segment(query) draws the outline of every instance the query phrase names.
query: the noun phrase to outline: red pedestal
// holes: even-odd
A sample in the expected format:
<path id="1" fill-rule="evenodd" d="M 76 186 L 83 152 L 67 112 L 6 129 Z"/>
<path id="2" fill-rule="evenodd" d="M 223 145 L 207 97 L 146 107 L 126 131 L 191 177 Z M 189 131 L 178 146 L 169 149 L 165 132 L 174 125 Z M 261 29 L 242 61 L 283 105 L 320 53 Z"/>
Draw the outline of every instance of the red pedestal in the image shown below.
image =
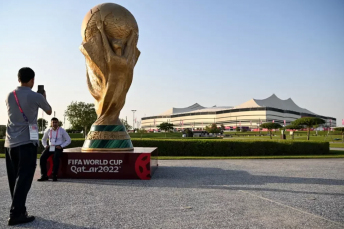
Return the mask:
<path id="1" fill-rule="evenodd" d="M 150 180 L 158 165 L 158 149 L 156 148 L 135 147 L 133 151 L 108 151 L 86 152 L 81 152 L 81 148 L 73 148 L 65 149 L 62 155 L 58 176 L 59 178 L 80 179 L 133 179 Z M 48 160 L 48 172 L 52 165 L 52 160 Z"/>
<path id="2" fill-rule="evenodd" d="M 47 176 L 51 178 L 52 180 L 53 176 L 52 178 L 53 174 L 53 156 L 55 155 L 51 155 L 47 160 Z"/>

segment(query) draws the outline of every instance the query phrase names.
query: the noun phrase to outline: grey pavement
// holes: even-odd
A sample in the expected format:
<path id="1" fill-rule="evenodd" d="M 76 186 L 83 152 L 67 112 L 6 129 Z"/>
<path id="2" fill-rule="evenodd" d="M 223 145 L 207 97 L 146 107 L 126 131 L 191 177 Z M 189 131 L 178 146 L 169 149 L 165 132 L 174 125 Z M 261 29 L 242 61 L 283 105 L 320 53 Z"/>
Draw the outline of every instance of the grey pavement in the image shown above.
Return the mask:
<path id="1" fill-rule="evenodd" d="M 330 150 L 337 150 L 344 151 L 344 148 L 338 148 L 330 147 Z"/>
<path id="2" fill-rule="evenodd" d="M 240 160 L 181 160 L 159 161 L 159 168 L 150 181 L 130 180 L 61 180 L 57 182 L 45 182 L 41 183 L 34 181 L 28 196 L 27 207 L 29 213 L 36 216 L 36 221 L 13 228 L 150 228 L 309 228 L 313 229 L 344 228 L 344 159 L 339 159 L 308 159 Z M 10 196 L 8 186 L 4 159 L 0 159 L 0 228 L 9 228 L 6 226 L 10 205 Z M 36 169 L 35 181 L 39 176 L 39 169 Z"/>

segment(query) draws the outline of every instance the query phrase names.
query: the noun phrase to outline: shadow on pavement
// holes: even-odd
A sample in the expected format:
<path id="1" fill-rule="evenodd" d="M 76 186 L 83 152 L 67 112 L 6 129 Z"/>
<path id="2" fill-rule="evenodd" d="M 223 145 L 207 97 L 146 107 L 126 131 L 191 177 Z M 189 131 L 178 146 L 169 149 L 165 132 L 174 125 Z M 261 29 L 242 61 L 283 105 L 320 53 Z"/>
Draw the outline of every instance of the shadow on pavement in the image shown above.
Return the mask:
<path id="1" fill-rule="evenodd" d="M 18 228 L 42 228 L 61 229 L 59 228 L 67 229 L 65 228 L 72 229 L 86 229 L 84 228 L 90 229 L 94 229 L 96 228 L 82 226 L 78 226 L 70 224 L 63 223 L 45 219 L 40 217 L 36 217 L 35 221 L 32 221 L 34 222 L 18 225 L 15 226 Z"/>
<path id="2" fill-rule="evenodd" d="M 89 180 L 85 179 L 81 180 L 73 179 L 66 179 L 60 180 L 61 182 L 74 183 L 84 183 L 104 185 L 112 185 L 150 187 L 201 188 L 237 190 L 250 190 L 263 191 L 286 192 L 296 193 L 315 194 L 327 195 L 344 196 L 344 194 L 338 193 L 307 192 L 281 189 L 274 189 L 255 187 L 236 187 L 236 185 L 264 185 L 273 183 L 286 184 L 305 184 L 328 185 L 344 185 L 344 180 L 316 178 L 290 177 L 253 175 L 244 170 L 225 170 L 217 168 L 197 167 L 165 167 L 163 166 L 158 169 L 153 176 L 152 180 L 148 181 L 136 180 Z"/>

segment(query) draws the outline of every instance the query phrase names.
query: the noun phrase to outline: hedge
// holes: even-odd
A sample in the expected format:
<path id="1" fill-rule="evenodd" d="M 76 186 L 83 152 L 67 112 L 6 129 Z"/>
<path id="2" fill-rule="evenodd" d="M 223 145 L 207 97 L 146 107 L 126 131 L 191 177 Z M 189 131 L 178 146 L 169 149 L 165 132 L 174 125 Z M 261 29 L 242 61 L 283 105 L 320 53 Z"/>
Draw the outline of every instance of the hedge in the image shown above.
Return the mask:
<path id="1" fill-rule="evenodd" d="M 237 131 L 224 131 L 224 134 L 227 135 L 259 135 L 259 132 L 257 131 L 235 132 Z M 294 134 L 299 135 L 305 136 L 307 135 L 307 131 L 294 131 Z M 334 135 L 341 135 L 341 132 L 339 131 L 331 131 L 330 130 L 329 135 L 333 136 Z M 318 136 L 323 136 L 328 134 L 328 131 L 318 131 Z M 281 131 L 277 129 L 274 132 L 273 130 L 273 134 L 280 135 L 281 135 Z M 266 131 L 261 131 L 262 136 L 263 135 L 266 135 L 270 133 Z M 316 134 L 316 131 L 310 131 L 311 136 Z M 289 131 L 285 131 L 285 134 L 289 135 L 290 134 Z"/>
<path id="2" fill-rule="evenodd" d="M 134 146 L 141 147 L 158 147 L 159 155 L 164 156 L 251 156 L 284 155 L 304 155 L 329 154 L 329 142 L 297 141 L 288 141 L 284 140 L 278 141 L 254 141 L 238 140 L 234 141 L 230 140 L 224 140 L 220 141 L 214 140 L 176 140 L 172 139 L 168 140 L 158 140 L 154 139 L 144 140 L 140 140 L 132 139 Z"/>
<path id="3" fill-rule="evenodd" d="M 81 133 L 69 133 L 69 135 L 71 139 L 78 138 L 83 138 L 83 134 Z M 40 140 L 43 136 L 43 134 L 39 134 L 39 135 Z"/>
<path id="4" fill-rule="evenodd" d="M 159 155 L 162 156 L 262 156 L 285 155 L 314 155 L 329 154 L 329 142 L 311 141 L 303 141 L 281 140 L 274 141 L 270 140 L 254 141 L 256 140 L 217 140 L 207 139 L 203 140 L 199 139 L 132 139 L 134 147 L 158 147 Z M 68 148 L 76 147 L 80 147 L 83 145 L 84 139 L 73 139 Z M 4 153 L 3 140 L 0 143 L 0 153 Z M 39 153 L 43 150 L 42 148 L 38 149 Z"/>

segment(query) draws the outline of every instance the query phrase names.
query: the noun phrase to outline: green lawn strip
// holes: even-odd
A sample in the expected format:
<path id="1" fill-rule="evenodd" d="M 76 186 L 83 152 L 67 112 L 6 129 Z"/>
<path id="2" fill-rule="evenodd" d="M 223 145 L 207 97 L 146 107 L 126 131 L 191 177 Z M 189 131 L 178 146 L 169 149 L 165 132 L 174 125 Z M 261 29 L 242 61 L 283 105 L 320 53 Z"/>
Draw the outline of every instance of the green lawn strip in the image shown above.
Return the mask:
<path id="1" fill-rule="evenodd" d="M 158 159 L 161 160 L 195 160 L 224 159 L 311 159 L 332 158 L 344 158 L 344 151 L 332 150 L 330 150 L 330 154 L 324 155 L 299 155 L 283 156 L 285 155 L 277 156 L 225 156 L 159 156 Z M 0 154 L 0 158 L 5 158 L 5 154 Z M 42 154 L 38 154 L 36 159 L 39 159 L 41 155 Z"/>
<path id="2" fill-rule="evenodd" d="M 219 157 L 205 156 L 159 156 L 158 159 L 161 160 L 211 160 L 232 159 L 311 159 L 332 158 L 344 158 L 344 151 L 332 150 L 330 150 L 330 154 L 324 155 L 289 155 L 291 156 L 286 155 L 282 155 L 278 156 L 279 155 L 273 156 L 226 156 L 222 157 L 218 156 Z"/>
<path id="3" fill-rule="evenodd" d="M 332 143 L 330 143 L 330 147 L 333 148 L 344 148 L 344 144 Z"/>
<path id="4" fill-rule="evenodd" d="M 159 155 L 158 160 L 212 160 L 231 159 L 313 159 L 332 158 L 344 158 L 344 153 L 341 155 L 336 155 L 338 154 L 333 155 L 329 154 L 330 155 L 305 155 L 285 156 L 252 156 L 232 157 L 205 157 L 199 156 L 201 157 L 196 157 L 184 156 L 186 157 L 180 156 L 160 156 Z"/>
<path id="5" fill-rule="evenodd" d="M 5 158 L 5 154 L 0 154 L 0 158 Z M 37 159 L 39 159 L 41 155 L 42 154 L 37 154 Z"/>

